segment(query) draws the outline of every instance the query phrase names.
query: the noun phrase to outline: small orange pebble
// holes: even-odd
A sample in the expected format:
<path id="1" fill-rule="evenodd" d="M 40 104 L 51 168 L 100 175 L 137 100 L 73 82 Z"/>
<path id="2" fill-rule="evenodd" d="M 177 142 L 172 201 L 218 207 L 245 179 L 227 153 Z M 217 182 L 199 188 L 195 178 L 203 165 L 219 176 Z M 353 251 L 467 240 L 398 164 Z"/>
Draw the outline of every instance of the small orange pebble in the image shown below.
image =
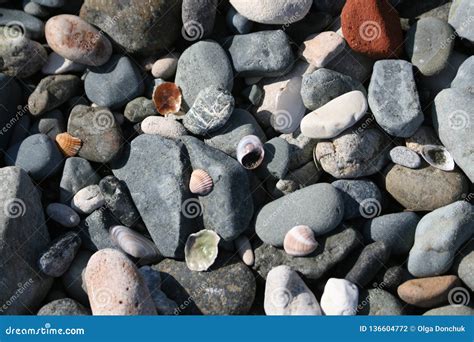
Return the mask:
<path id="1" fill-rule="evenodd" d="M 162 115 L 174 114 L 178 112 L 181 107 L 182 97 L 181 92 L 179 88 L 175 83 L 169 82 L 164 82 L 154 88 L 153 97 L 153 101 L 156 107 L 158 112 Z"/>
<path id="2" fill-rule="evenodd" d="M 73 136 L 66 132 L 65 133 L 61 133 L 57 135 L 55 139 L 58 146 L 61 151 L 65 156 L 69 156 L 72 157 L 76 155 L 80 149 L 82 145 L 82 140 Z"/>

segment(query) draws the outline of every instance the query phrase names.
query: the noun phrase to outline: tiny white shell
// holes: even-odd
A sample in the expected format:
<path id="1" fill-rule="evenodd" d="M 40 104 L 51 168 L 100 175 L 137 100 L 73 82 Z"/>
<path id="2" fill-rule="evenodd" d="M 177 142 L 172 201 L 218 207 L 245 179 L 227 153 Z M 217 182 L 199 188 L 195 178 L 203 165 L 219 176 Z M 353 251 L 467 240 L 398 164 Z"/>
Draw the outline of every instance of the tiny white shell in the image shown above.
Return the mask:
<path id="1" fill-rule="evenodd" d="M 160 254 L 155 244 L 150 240 L 146 238 L 140 234 L 129 228 L 124 226 L 115 226 L 110 229 L 109 233 L 111 240 L 122 250 L 126 253 L 136 258 L 151 260 L 152 259 L 156 259 L 160 257 Z"/>
<path id="2" fill-rule="evenodd" d="M 251 170 L 257 168 L 262 162 L 264 158 L 264 151 L 263 144 L 257 136 L 253 135 L 247 135 L 242 138 L 238 144 L 236 152 L 237 158 L 241 165 L 245 168 Z"/>
<path id="3" fill-rule="evenodd" d="M 438 145 L 424 145 L 422 149 L 421 154 L 427 163 L 436 168 L 440 169 L 444 171 L 452 171 L 455 167 L 455 163 L 453 158 L 449 152 L 444 146 Z"/>
<path id="4" fill-rule="evenodd" d="M 218 253 L 218 246 L 220 238 L 214 231 L 208 230 L 202 230 L 197 233 L 191 234 L 187 239 L 185 247 L 185 260 L 189 269 L 193 271 L 206 271 L 216 260 Z"/>
<path id="5" fill-rule="evenodd" d="M 292 228 L 285 236 L 283 246 L 286 253 L 292 256 L 305 256 L 312 253 L 318 246 L 318 244 L 314 237 L 314 232 L 308 226 L 304 225 L 300 225 Z"/>
<path id="6" fill-rule="evenodd" d="M 248 266 L 252 266 L 254 263 L 254 254 L 250 243 L 248 238 L 244 235 L 240 235 L 234 242 L 235 246 L 243 262 Z"/>

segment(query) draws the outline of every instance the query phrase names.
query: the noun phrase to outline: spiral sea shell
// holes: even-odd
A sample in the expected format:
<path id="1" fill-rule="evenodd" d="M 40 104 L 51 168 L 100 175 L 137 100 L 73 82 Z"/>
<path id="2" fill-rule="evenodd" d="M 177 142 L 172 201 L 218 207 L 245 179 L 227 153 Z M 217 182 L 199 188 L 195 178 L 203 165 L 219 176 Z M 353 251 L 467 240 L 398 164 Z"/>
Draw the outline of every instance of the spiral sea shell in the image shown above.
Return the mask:
<path id="1" fill-rule="evenodd" d="M 293 227 L 285 236 L 283 246 L 286 253 L 292 256 L 305 256 L 312 253 L 317 248 L 318 244 L 314 237 L 313 231 L 307 226 L 303 225 Z"/>
<path id="2" fill-rule="evenodd" d="M 156 259 L 160 257 L 160 254 L 156 246 L 153 242 L 131 229 L 127 227 L 123 226 L 114 226 L 109 230 L 110 237 L 114 244 L 115 244 L 122 250 L 126 253 L 136 258 L 143 259 Z"/>
<path id="3" fill-rule="evenodd" d="M 206 271 L 216 260 L 218 253 L 218 246 L 220 238 L 214 231 L 208 230 L 202 230 L 197 233 L 191 234 L 187 239 L 185 247 L 185 260 L 188 268 L 193 271 Z"/>
<path id="4" fill-rule="evenodd" d="M 56 142 L 60 150 L 65 156 L 69 156 L 72 157 L 76 155 L 79 151 L 81 147 L 82 143 L 81 139 L 75 137 L 66 132 L 65 133 L 61 133 L 57 135 L 56 136 Z"/>
<path id="5" fill-rule="evenodd" d="M 424 145 L 422 149 L 421 154 L 427 163 L 436 168 L 440 169 L 444 171 L 450 171 L 454 170 L 455 165 L 454 160 L 448 150 L 444 146 L 438 145 Z"/>
<path id="6" fill-rule="evenodd" d="M 193 171 L 191 175 L 189 188 L 190 188 L 191 193 L 196 194 L 203 196 L 207 195 L 212 190 L 213 186 L 213 180 L 206 171 L 199 169 Z"/>
<path id="7" fill-rule="evenodd" d="M 158 112 L 162 115 L 166 115 L 178 113 L 181 107 L 182 97 L 181 92 L 179 88 L 175 83 L 169 82 L 163 82 L 154 88 L 153 95 L 153 101 L 156 107 Z"/>
<path id="8" fill-rule="evenodd" d="M 264 151 L 263 144 L 257 136 L 253 135 L 249 135 L 242 138 L 239 143 L 236 150 L 237 158 L 244 168 L 251 170 L 257 168 L 262 162 L 264 158 Z"/>

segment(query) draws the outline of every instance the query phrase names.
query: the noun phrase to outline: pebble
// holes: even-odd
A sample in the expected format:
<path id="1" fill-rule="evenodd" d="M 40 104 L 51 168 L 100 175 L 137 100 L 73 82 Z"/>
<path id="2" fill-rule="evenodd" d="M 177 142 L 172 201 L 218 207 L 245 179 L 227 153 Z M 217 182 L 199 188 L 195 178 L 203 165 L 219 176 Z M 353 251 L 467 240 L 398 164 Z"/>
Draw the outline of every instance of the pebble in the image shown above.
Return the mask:
<path id="1" fill-rule="evenodd" d="M 89 301 L 88 296 L 85 290 L 85 284 L 83 280 L 83 272 L 85 269 L 89 260 L 93 253 L 87 250 L 79 250 L 67 271 L 63 274 L 61 278 L 63 286 L 68 296 L 78 301 L 84 305 L 89 307 Z"/>
<path id="2" fill-rule="evenodd" d="M 288 170 L 291 149 L 287 141 L 279 137 L 275 137 L 264 144 L 264 158 L 260 166 L 255 170 L 257 175 L 262 179 L 266 179 L 269 177 L 276 179 L 281 179 L 287 174 Z"/>
<path id="3" fill-rule="evenodd" d="M 77 76 L 71 75 L 54 75 L 43 78 L 28 99 L 28 107 L 31 114 L 36 115 L 41 115 L 41 114 L 56 108 L 65 103 L 80 92 L 81 82 Z"/>
<path id="4" fill-rule="evenodd" d="M 343 35 L 351 49 L 375 59 L 393 58 L 401 55 L 403 48 L 403 34 L 398 13 L 393 9 L 388 0 L 347 0 L 341 14 L 341 23 Z"/>
<path id="5" fill-rule="evenodd" d="M 95 253 L 90 259 L 87 265 L 84 276 L 91 307 L 93 315 L 156 315 L 156 309 L 146 284 L 135 265 L 122 253 L 116 250 L 110 249 L 105 249 Z"/>
<path id="6" fill-rule="evenodd" d="M 35 134 L 30 136 L 21 142 L 9 148 L 5 153 L 5 161 L 8 166 L 16 166 L 24 170 L 34 179 L 40 181 L 59 172 L 63 159 L 63 157 L 56 145 L 49 137 L 43 134 Z"/>
<path id="7" fill-rule="evenodd" d="M 315 158 L 326 172 L 337 178 L 354 178 L 368 176 L 379 172 L 385 165 L 388 160 L 388 152 L 386 148 L 389 144 L 387 136 L 375 128 L 368 128 L 364 130 L 351 129 L 334 138 L 329 141 L 318 142 L 315 149 Z"/>
<path id="8" fill-rule="evenodd" d="M 463 282 L 465 284 L 472 290 L 474 289 L 474 275 L 472 271 L 474 264 L 474 240 L 471 239 L 463 248 L 461 248 L 457 256 L 454 264 L 453 269 L 458 275 L 458 276 Z"/>
<path id="9" fill-rule="evenodd" d="M 85 307 L 76 301 L 70 298 L 65 298 L 61 299 L 55 300 L 45 305 L 38 311 L 37 316 L 75 316 L 90 315 L 90 311 Z"/>
<path id="10" fill-rule="evenodd" d="M 201 315 L 244 315 L 248 313 L 254 300 L 256 292 L 255 278 L 251 270 L 236 257 L 232 257 L 228 254 L 222 254 L 208 272 L 190 272 L 185 262 L 167 259 L 152 267 L 154 269 L 160 271 L 163 281 L 161 288 L 164 293 L 178 304 L 178 310 L 173 313 L 176 315 L 182 314 Z"/>
<path id="11" fill-rule="evenodd" d="M 453 157 L 455 162 L 464 172 L 472 183 L 474 180 L 474 142 L 471 138 L 474 133 L 474 112 L 468 108 L 473 108 L 474 104 L 474 96 L 456 89 L 445 89 L 436 96 L 433 109 L 433 124 L 439 135 L 440 140 Z"/>
<path id="12" fill-rule="evenodd" d="M 48 249 L 42 254 L 38 262 L 40 270 L 45 274 L 52 277 L 61 277 L 68 269 L 80 247 L 82 242 L 78 234 L 74 232 L 68 232 L 52 242 Z"/>
<path id="13" fill-rule="evenodd" d="M 183 24 L 182 34 L 184 38 L 193 41 L 199 39 L 208 37 L 212 33 L 218 5 L 218 0 L 199 1 L 191 0 L 182 0 L 182 7 L 181 16 Z"/>
<path id="14" fill-rule="evenodd" d="M 325 315 L 336 315 L 340 316 L 351 315 L 355 315 L 357 311 L 359 291 L 356 285 L 344 279 L 330 278 L 326 284 L 321 299 L 321 309 Z"/>
<path id="15" fill-rule="evenodd" d="M 276 248 L 270 245 L 265 243 L 254 250 L 255 262 L 254 269 L 261 277 L 265 279 L 269 271 L 274 267 L 281 265 L 287 265 L 299 273 L 303 275 L 306 279 L 317 280 L 324 276 L 330 270 L 349 256 L 352 251 L 362 246 L 362 238 L 359 232 L 353 228 L 342 225 L 328 235 L 318 238 L 319 245 L 315 252 L 308 256 L 304 257 L 293 257 L 288 255 L 284 250 Z"/>
<path id="16" fill-rule="evenodd" d="M 315 296 L 296 272 L 287 266 L 283 265 L 274 268 L 269 272 L 266 281 L 264 300 L 264 308 L 266 315 L 315 315 L 319 316 L 322 315 L 321 308 Z"/>
<path id="17" fill-rule="evenodd" d="M 253 27 L 253 22 L 249 20 L 245 17 L 239 13 L 232 7 L 230 7 L 226 15 L 226 21 L 228 29 L 234 34 L 245 34 L 250 33 Z"/>
<path id="18" fill-rule="evenodd" d="M 91 67 L 85 78 L 84 84 L 85 92 L 89 100 L 99 106 L 107 107 L 111 109 L 116 109 L 121 107 L 130 101 L 140 96 L 144 93 L 144 84 L 143 79 L 138 69 L 129 57 L 118 55 L 113 55 L 106 64 L 96 67 Z"/>
<path id="19" fill-rule="evenodd" d="M 419 99 L 412 68 L 412 64 L 406 61 L 400 60 L 383 60 L 375 63 L 369 86 L 369 90 L 368 100 L 370 108 L 378 124 L 388 133 L 394 136 L 407 138 L 413 135 L 423 122 L 424 118 Z"/>
<path id="20" fill-rule="evenodd" d="M 64 117 L 60 110 L 55 109 L 49 112 L 43 114 L 35 121 L 30 129 L 30 133 L 34 134 L 41 133 L 46 135 L 55 141 L 56 135 L 57 135 L 66 131 L 66 125 Z"/>
<path id="21" fill-rule="evenodd" d="M 390 150 L 389 155 L 392 162 L 399 165 L 412 169 L 416 169 L 420 167 L 422 163 L 420 156 L 415 152 L 407 147 L 401 146 L 396 146 Z"/>
<path id="22" fill-rule="evenodd" d="M 372 59 L 362 54 L 356 52 L 347 46 L 346 45 L 344 51 L 335 56 L 332 60 L 330 60 L 326 66 L 327 69 L 330 69 L 351 77 L 356 80 L 364 84 L 371 74 L 374 62 Z"/>
<path id="23" fill-rule="evenodd" d="M 35 40 L 41 40 L 44 36 L 45 26 L 43 21 L 25 12 L 19 10 L 0 8 L 0 26 L 5 26 L 10 28 L 10 35 L 16 35 L 12 30 L 19 28 L 23 33 L 24 31 L 26 37 Z"/>
<path id="24" fill-rule="evenodd" d="M 8 29 L 0 27 L 0 54 L 2 57 L 2 62 L 0 65 L 0 71 L 6 75 L 21 78 L 27 78 L 38 72 L 44 64 L 47 58 L 47 53 L 45 48 L 40 43 L 30 40 L 24 36 L 18 37 L 19 33 L 12 31 L 14 29 Z"/>
<path id="25" fill-rule="evenodd" d="M 465 91 L 471 94 L 474 94 L 474 87 L 471 81 L 474 76 L 474 56 L 471 56 L 464 61 L 459 68 L 457 72 L 456 77 L 452 80 L 451 84 L 451 88 L 453 88 Z"/>
<path id="26" fill-rule="evenodd" d="M 303 188 L 318 182 L 323 172 L 321 168 L 313 162 L 311 161 L 299 168 L 289 171 L 283 178 L 278 180 L 273 189 L 271 189 L 271 194 L 275 199 L 296 191 Z"/>
<path id="27" fill-rule="evenodd" d="M 46 212 L 49 217 L 56 222 L 65 227 L 70 228 L 77 226 L 80 222 L 80 217 L 76 212 L 66 205 L 59 203 L 50 203 L 46 208 Z"/>
<path id="28" fill-rule="evenodd" d="M 448 275 L 444 276 L 432 277 L 408 280 L 399 286 L 397 292 L 401 299 L 407 303 L 418 307 L 429 308 L 437 307 L 448 302 L 448 295 L 452 289 L 460 285 L 459 278 L 453 275 Z"/>
<path id="29" fill-rule="evenodd" d="M 298 225 L 306 225 L 310 227 L 317 236 L 327 233 L 336 228 L 342 220 L 344 212 L 344 205 L 342 197 L 334 187 L 326 183 L 319 183 L 307 187 L 271 202 L 262 208 L 257 215 L 255 226 L 256 232 L 260 239 L 265 242 L 277 247 L 283 246 L 284 237 L 291 228 Z"/>
<path id="30" fill-rule="evenodd" d="M 467 178 L 459 171 L 446 172 L 433 167 L 425 165 L 418 169 L 411 169 L 398 165 L 394 165 L 387 168 L 385 172 L 385 188 L 390 195 L 405 208 L 412 211 L 430 211 L 447 205 L 461 199 L 462 194 L 469 192 L 469 183 Z"/>
<path id="31" fill-rule="evenodd" d="M 102 31 L 106 33 L 118 46 L 129 54 L 134 55 L 150 56 L 161 50 L 169 50 L 176 39 L 181 36 L 182 24 L 180 18 L 181 8 L 181 4 L 175 0 L 164 0 L 156 2 L 152 2 L 147 6 L 142 6 L 133 0 L 126 0 L 121 7 L 115 3 L 99 0 L 85 0 L 80 10 L 80 16 L 87 22 L 98 27 Z"/>
<path id="32" fill-rule="evenodd" d="M 45 18 L 49 16 L 49 8 L 48 8 L 30 0 L 23 0 L 23 11 L 26 13 L 39 18 Z"/>
<path id="33" fill-rule="evenodd" d="M 417 67 L 424 76 L 431 76 L 437 74 L 446 67 L 452 50 L 454 45 L 454 39 L 450 38 L 455 32 L 447 22 L 437 18 L 429 17 L 421 19 L 411 26 L 407 34 L 407 41 L 405 45 L 405 50 L 413 65 Z"/>
<path id="34" fill-rule="evenodd" d="M 50 244 L 49 234 L 45 223 L 40 195 L 27 173 L 16 167 L 2 167 L 0 171 L 0 177 L 2 181 L 0 185 L 0 207 L 5 210 L 0 210 L 0 242 L 5 247 L 0 250 L 0 258 L 8 261 L 8 268 L 12 272 L 2 272 L 0 276 L 0 299 L 2 303 L 10 302 L 3 313 L 10 315 L 22 315 L 30 313 L 27 308 L 38 308 L 50 289 L 52 282 L 51 278 L 41 276 L 37 265 L 38 257 Z M 21 294 L 21 301 L 10 301 L 11 297 L 17 289 L 17 284 L 28 289 Z"/>
<path id="35" fill-rule="evenodd" d="M 196 138 L 190 136 L 186 136 L 181 138 L 188 152 L 191 164 L 193 170 L 201 169 L 207 171 L 214 182 L 213 190 L 207 195 L 199 197 L 200 210 L 205 228 L 216 232 L 220 237 L 226 241 L 232 241 L 247 229 L 254 212 L 253 203 L 251 200 L 250 185 L 246 170 L 235 160 L 222 152 L 208 146 Z M 189 210 L 189 206 L 183 210 Z"/>
<path id="36" fill-rule="evenodd" d="M 335 71 L 323 68 L 320 68 L 313 72 L 303 75 L 303 80 L 301 90 L 301 96 L 305 107 L 311 110 L 315 110 L 323 106 L 332 100 L 351 91 L 359 90 L 366 95 L 366 90 L 360 82 L 353 78 Z"/>
<path id="37" fill-rule="evenodd" d="M 174 315 L 179 308 L 175 302 L 167 297 L 165 293 L 161 289 L 161 279 L 160 272 L 155 270 L 149 266 L 144 266 L 139 268 L 139 272 L 143 277 L 148 287 L 153 300 L 158 314 L 165 315 Z"/>
<path id="38" fill-rule="evenodd" d="M 376 278 L 377 282 L 376 287 L 383 288 L 393 293 L 396 293 L 398 286 L 407 280 L 411 279 L 412 277 L 406 269 L 405 267 L 397 265 L 389 267 L 387 269 L 383 268 Z"/>
<path id="39" fill-rule="evenodd" d="M 65 0 L 33 0 L 34 2 L 39 4 L 43 6 L 55 8 L 60 8 L 64 6 L 65 4 Z"/>
<path id="40" fill-rule="evenodd" d="M 290 45 L 289 39 L 283 30 L 276 30 L 274 31 L 266 31 L 256 32 L 244 35 L 235 35 L 229 40 L 227 48 L 231 61 L 236 72 L 240 77 L 272 77 L 281 76 L 288 72 L 294 61 L 294 57 Z"/>
<path id="41" fill-rule="evenodd" d="M 281 0 L 264 0 L 257 2 L 257 3 L 251 0 L 230 0 L 231 5 L 243 16 L 254 22 L 265 24 L 288 25 L 304 18 L 311 8 L 312 0 L 299 0 L 295 1 Z"/>
<path id="42" fill-rule="evenodd" d="M 286 140 L 290 145 L 291 151 L 290 156 L 289 169 L 293 170 L 302 166 L 309 162 L 313 162 L 313 151 L 318 141 L 314 139 L 311 139 L 303 135 L 299 129 L 292 133 L 288 134 L 284 134 L 280 135 L 281 138 Z"/>
<path id="43" fill-rule="evenodd" d="M 74 62 L 63 57 L 59 55 L 55 52 L 49 54 L 46 64 L 42 67 L 41 71 L 43 74 L 50 75 L 69 73 L 73 73 L 77 72 L 79 73 L 85 71 L 86 67 L 85 65 Z"/>
<path id="44" fill-rule="evenodd" d="M 449 14 L 449 18 L 448 22 L 455 30 L 457 34 L 463 39 L 465 39 L 471 43 L 474 43 L 474 30 L 471 24 L 473 12 L 473 8 L 471 0 L 454 0 L 450 8 Z"/>
<path id="45" fill-rule="evenodd" d="M 0 87 L 2 90 L 0 93 L 0 102 L 3 106 L 0 106 L 0 123 L 1 127 L 11 128 L 10 121 L 14 118 L 16 118 L 19 111 L 22 107 L 23 101 L 23 97 L 22 90 L 18 81 L 14 78 L 1 73 L 0 74 Z M 7 129 L 6 131 L 2 130 L 2 134 L 0 134 L 0 148 L 6 150 L 9 143 L 19 142 L 21 140 L 15 141 L 17 140 L 9 141 L 14 134 L 15 129 Z M 23 111 L 19 112 L 22 113 L 20 121 L 13 127 L 16 128 L 21 127 L 29 117 L 28 115 L 24 115 Z M 21 128 L 20 135 L 24 134 L 24 130 Z"/>
<path id="46" fill-rule="evenodd" d="M 235 249 L 237 250 L 240 257 L 244 263 L 248 266 L 253 266 L 255 259 L 251 244 L 250 245 L 249 239 L 244 235 L 242 235 L 238 237 L 238 238 L 234 240 Z"/>
<path id="47" fill-rule="evenodd" d="M 99 186 L 94 184 L 85 187 L 77 192 L 74 196 L 71 202 L 71 208 L 80 214 L 87 215 L 100 208 L 105 204 L 105 200 L 102 194 Z"/>
<path id="48" fill-rule="evenodd" d="M 456 252 L 462 244 L 472 237 L 472 226 L 474 223 L 474 209 L 472 205 L 465 201 L 458 201 L 449 205 L 439 208 L 424 216 L 419 223 L 416 229 L 415 238 L 415 242 L 410 252 L 408 260 L 408 269 L 410 273 L 417 277 L 426 277 L 440 275 L 448 271 L 452 264 Z"/>
<path id="49" fill-rule="evenodd" d="M 165 117 L 159 116 L 149 116 L 142 121 L 140 127 L 144 134 L 155 134 L 170 139 L 177 139 L 180 137 L 188 134 L 185 128 L 182 123 L 173 118 L 169 116 Z"/>
<path id="50" fill-rule="evenodd" d="M 175 82 L 181 89 L 183 98 L 183 105 L 188 108 L 192 106 L 201 90 L 208 87 L 213 86 L 231 91 L 232 90 L 234 77 L 231 63 L 224 50 L 218 43 L 210 40 L 195 43 L 185 50 L 179 59 L 176 73 Z"/>
<path id="51" fill-rule="evenodd" d="M 106 163 L 118 156 L 121 150 L 123 141 L 122 134 L 120 127 L 115 120 L 115 118 L 111 111 L 103 107 L 90 107 L 82 105 L 77 105 L 72 110 L 69 117 L 67 128 L 68 133 L 82 140 L 82 146 L 78 154 L 81 157 L 93 162 Z"/>
<path id="52" fill-rule="evenodd" d="M 384 267 L 390 256 L 390 249 L 383 241 L 377 241 L 370 244 L 365 247 L 360 254 L 356 262 L 347 274 L 345 278 L 349 281 L 363 288 L 369 284 L 374 278 L 379 270 Z"/>
<path id="53" fill-rule="evenodd" d="M 392 255 L 399 255 L 403 256 L 408 254 L 414 242 L 415 231 L 420 218 L 416 213 L 410 212 L 400 212 L 376 217 L 366 223 L 364 227 L 363 233 L 367 241 L 382 241 L 390 250 Z"/>
<path id="54" fill-rule="evenodd" d="M 88 161 L 82 158 L 76 157 L 72 157 L 66 159 L 60 184 L 60 202 L 69 204 L 75 194 L 80 190 L 89 185 L 98 184 L 100 180 L 99 176 L 95 172 Z"/>
<path id="55" fill-rule="evenodd" d="M 399 316 L 404 314 L 404 306 L 400 300 L 396 297 L 390 293 L 382 289 L 376 288 L 374 289 L 362 290 L 359 296 L 358 315 L 381 316 Z"/>
<path id="56" fill-rule="evenodd" d="M 175 75 L 180 55 L 179 53 L 170 53 L 155 61 L 152 67 L 151 72 L 154 78 L 160 78 L 166 80 L 171 79 Z"/>
<path id="57" fill-rule="evenodd" d="M 379 215 L 382 210 L 382 194 L 376 184 L 369 180 L 359 179 L 361 180 L 338 180 L 331 183 L 333 186 L 339 190 L 343 198 L 344 206 L 344 220 L 352 219 L 357 217 L 372 218 Z"/>
<path id="58" fill-rule="evenodd" d="M 423 315 L 424 316 L 457 316 L 455 315 L 464 316 L 470 316 L 474 315 L 474 309 L 468 306 L 464 305 L 455 306 L 453 305 L 446 305 L 448 306 L 444 306 L 426 311 Z"/>
<path id="59" fill-rule="evenodd" d="M 146 118 L 150 116 L 158 115 L 157 109 L 152 100 L 145 97 L 139 97 L 127 103 L 124 111 L 124 115 L 130 122 L 135 123 L 142 122 Z"/>
<path id="60" fill-rule="evenodd" d="M 318 139 L 325 139 L 332 138 L 337 136 L 360 120 L 365 114 L 368 107 L 366 98 L 363 92 L 355 90 L 335 98 L 321 107 L 306 115 L 301 122 L 301 132 L 308 137 Z"/>
<path id="61" fill-rule="evenodd" d="M 327 31 L 319 33 L 310 36 L 304 41 L 301 54 L 306 61 L 317 68 L 323 68 L 337 55 L 343 51 L 346 44 L 344 38 L 343 38 L 335 32 Z"/>
<path id="62" fill-rule="evenodd" d="M 81 222 L 78 228 L 83 243 L 83 247 L 92 252 L 108 248 L 117 248 L 110 237 L 109 229 L 114 226 L 119 225 L 119 223 L 107 208 L 102 208 L 104 209 L 96 210 L 84 219 Z"/>
<path id="63" fill-rule="evenodd" d="M 236 151 L 238 144 L 243 137 L 250 135 L 256 135 L 262 142 L 266 142 L 266 137 L 262 129 L 253 116 L 248 111 L 239 108 L 235 108 L 224 126 L 217 130 L 209 134 L 207 134 L 204 140 L 206 144 L 223 152 L 235 158 L 236 158 Z"/>
<path id="64" fill-rule="evenodd" d="M 198 135 L 204 135 L 223 127 L 233 112 L 235 102 L 233 97 L 229 91 L 218 87 L 211 86 L 200 91 L 194 103 L 191 108 L 184 117 L 183 124 L 191 133 Z"/>

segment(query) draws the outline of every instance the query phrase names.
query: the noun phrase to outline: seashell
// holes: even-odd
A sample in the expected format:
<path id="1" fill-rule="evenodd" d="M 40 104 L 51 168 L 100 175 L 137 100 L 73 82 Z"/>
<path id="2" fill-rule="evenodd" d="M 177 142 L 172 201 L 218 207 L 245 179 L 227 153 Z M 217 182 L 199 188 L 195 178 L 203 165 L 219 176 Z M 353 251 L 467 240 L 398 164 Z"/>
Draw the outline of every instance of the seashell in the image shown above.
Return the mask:
<path id="1" fill-rule="evenodd" d="M 300 225 L 292 228 L 285 236 L 283 246 L 286 253 L 292 256 L 305 256 L 315 251 L 318 246 L 318 244 L 314 237 L 314 232 L 308 226 L 304 225 Z"/>
<path id="2" fill-rule="evenodd" d="M 79 151 L 82 145 L 82 140 L 73 136 L 66 132 L 65 133 L 61 133 L 57 135 L 56 136 L 56 142 L 58 146 L 62 153 L 66 156 L 72 157 L 76 155 Z"/>
<path id="3" fill-rule="evenodd" d="M 444 146 L 438 145 L 425 145 L 422 149 L 421 154 L 427 163 L 436 168 L 440 169 L 444 171 L 450 171 L 454 170 L 455 166 L 454 160 L 450 153 Z"/>
<path id="4" fill-rule="evenodd" d="M 218 254 L 218 246 L 220 238 L 214 231 L 208 230 L 202 230 L 197 233 L 191 234 L 187 239 L 185 247 L 185 260 L 189 269 L 193 271 L 206 271 L 211 266 L 212 266 L 216 259 Z"/>
<path id="5" fill-rule="evenodd" d="M 126 253 L 136 258 L 143 259 L 156 259 L 160 257 L 160 253 L 155 244 L 150 240 L 146 238 L 140 234 L 129 228 L 124 226 L 115 226 L 110 229 L 109 234 L 111 239 L 113 243 Z"/>
<path id="6" fill-rule="evenodd" d="M 204 196 L 211 192 L 213 185 L 213 180 L 206 171 L 199 169 L 193 171 L 191 175 L 189 188 L 190 188 L 191 193 L 201 195 L 199 196 Z"/>
<path id="7" fill-rule="evenodd" d="M 244 168 L 251 170 L 257 168 L 262 162 L 264 158 L 264 151 L 263 144 L 257 136 L 253 135 L 247 135 L 242 138 L 238 144 L 236 152 L 238 161 L 242 164 Z"/>
<path id="8" fill-rule="evenodd" d="M 169 82 L 163 82 L 154 88 L 153 95 L 153 101 L 158 111 L 161 115 L 165 115 L 178 113 L 181 107 L 182 97 L 181 92 L 179 88 L 175 83 Z"/>
<path id="9" fill-rule="evenodd" d="M 248 238 L 244 235 L 240 235 L 234 242 L 235 246 L 242 260 L 247 266 L 251 266 L 254 264 L 254 260 L 255 260 L 253 251 L 250 243 Z"/>

